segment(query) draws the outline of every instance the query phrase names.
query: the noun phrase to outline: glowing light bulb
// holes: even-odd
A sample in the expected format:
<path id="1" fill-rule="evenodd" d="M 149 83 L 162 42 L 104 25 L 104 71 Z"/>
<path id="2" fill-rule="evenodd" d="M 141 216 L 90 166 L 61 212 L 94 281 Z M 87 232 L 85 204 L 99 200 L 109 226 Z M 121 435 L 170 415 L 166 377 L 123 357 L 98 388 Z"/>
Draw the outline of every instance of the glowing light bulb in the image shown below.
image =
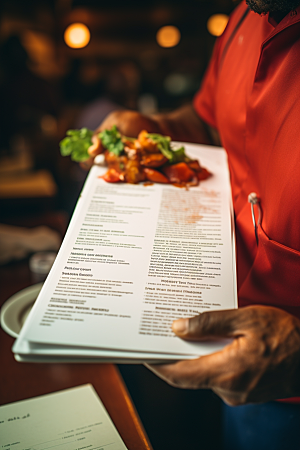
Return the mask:
<path id="1" fill-rule="evenodd" d="M 208 19 L 207 24 L 207 28 L 210 34 L 214 36 L 220 36 L 223 32 L 224 31 L 226 26 L 229 19 L 228 15 L 222 14 L 214 14 Z"/>
<path id="2" fill-rule="evenodd" d="M 81 23 L 74 23 L 70 25 L 69 25 L 65 31 L 64 36 L 65 43 L 70 47 L 73 48 L 82 48 L 86 46 L 87 46 L 90 41 L 90 32 L 87 26 Z"/>
<path id="3" fill-rule="evenodd" d="M 164 26 L 158 30 L 156 37 L 157 43 L 162 47 L 168 48 L 176 46 L 179 42 L 181 38 L 181 34 L 178 28 L 174 26 Z"/>

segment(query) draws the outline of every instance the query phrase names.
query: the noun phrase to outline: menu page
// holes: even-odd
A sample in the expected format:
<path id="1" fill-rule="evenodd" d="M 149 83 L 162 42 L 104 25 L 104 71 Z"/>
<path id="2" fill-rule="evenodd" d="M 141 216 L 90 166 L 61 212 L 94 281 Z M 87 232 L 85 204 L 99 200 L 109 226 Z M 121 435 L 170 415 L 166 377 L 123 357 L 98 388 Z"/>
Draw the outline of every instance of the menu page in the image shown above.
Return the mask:
<path id="1" fill-rule="evenodd" d="M 15 353 L 22 353 L 21 340 L 39 344 L 108 350 L 195 355 L 201 354 L 201 345 L 180 340 L 172 333 L 171 326 L 173 319 L 193 316 L 207 310 L 236 308 L 237 304 L 235 277 L 235 255 L 233 251 L 230 183 L 225 150 L 204 146 L 185 144 L 187 155 L 201 160 L 201 164 L 211 172 L 212 176 L 195 187 L 183 189 L 170 185 L 148 185 L 112 184 L 104 182 L 100 177 L 105 169 L 95 166 L 91 170 L 77 205 L 64 241 L 53 267 L 13 349 Z"/>
<path id="2" fill-rule="evenodd" d="M 80 449 L 101 450 L 108 448 L 112 450 L 123 450 L 127 448 L 123 442 L 102 403 L 91 385 L 85 385 L 79 387 L 6 405 L 0 407 L 0 440 L 1 448 L 8 450 L 23 450 L 27 449 L 44 450 L 51 448 L 58 450 L 76 450 Z"/>

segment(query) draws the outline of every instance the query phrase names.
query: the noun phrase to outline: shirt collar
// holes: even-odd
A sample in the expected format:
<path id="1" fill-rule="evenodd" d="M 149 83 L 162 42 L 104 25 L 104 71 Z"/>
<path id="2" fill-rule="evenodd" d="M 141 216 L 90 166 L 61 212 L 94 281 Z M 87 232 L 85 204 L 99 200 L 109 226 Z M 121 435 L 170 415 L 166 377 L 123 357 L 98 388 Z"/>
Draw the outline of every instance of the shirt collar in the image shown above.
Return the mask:
<path id="1" fill-rule="evenodd" d="M 275 28 L 277 27 L 279 23 L 283 24 L 286 26 L 290 25 L 295 22 L 299 20 L 300 14 L 300 6 L 297 7 L 297 8 L 291 11 L 283 17 L 280 14 L 276 13 L 269 13 L 268 16 L 268 22 Z"/>

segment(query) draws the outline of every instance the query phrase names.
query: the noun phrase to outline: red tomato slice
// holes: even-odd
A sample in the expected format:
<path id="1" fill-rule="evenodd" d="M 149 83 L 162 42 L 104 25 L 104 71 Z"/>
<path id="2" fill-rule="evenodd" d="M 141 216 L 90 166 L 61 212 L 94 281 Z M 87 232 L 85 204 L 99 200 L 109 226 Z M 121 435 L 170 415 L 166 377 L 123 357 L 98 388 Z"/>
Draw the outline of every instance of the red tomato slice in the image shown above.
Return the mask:
<path id="1" fill-rule="evenodd" d="M 124 175 L 116 170 L 112 168 L 111 167 L 103 176 L 99 177 L 103 179 L 107 182 L 113 183 L 121 181 L 124 181 Z"/>
<path id="2" fill-rule="evenodd" d="M 182 162 L 180 163 L 179 163 L 168 166 L 163 167 L 163 171 L 171 183 L 175 183 L 186 182 L 191 181 L 195 176 L 195 172 L 191 169 L 189 167 L 186 163 Z"/>
<path id="3" fill-rule="evenodd" d="M 197 177 L 199 181 L 204 180 L 210 177 L 211 175 L 211 173 L 205 168 L 201 168 L 203 169 L 199 172 L 197 172 Z"/>

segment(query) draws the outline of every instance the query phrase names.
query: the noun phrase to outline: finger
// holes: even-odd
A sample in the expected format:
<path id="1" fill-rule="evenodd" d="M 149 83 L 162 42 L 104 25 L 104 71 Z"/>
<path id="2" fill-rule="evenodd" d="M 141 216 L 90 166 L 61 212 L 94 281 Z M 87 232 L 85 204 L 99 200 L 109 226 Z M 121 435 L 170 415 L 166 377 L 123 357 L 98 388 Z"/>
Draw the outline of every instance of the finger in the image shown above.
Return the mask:
<path id="1" fill-rule="evenodd" d="M 88 170 L 92 167 L 94 159 L 95 158 L 91 158 L 85 161 L 80 162 L 80 167 L 84 169 L 84 170 Z"/>
<path id="2" fill-rule="evenodd" d="M 212 388 L 212 391 L 222 399 L 227 405 L 232 406 L 239 406 L 248 403 L 246 395 L 239 391 L 231 391 L 227 389 L 219 388 Z"/>
<path id="3" fill-rule="evenodd" d="M 218 386 L 218 377 L 224 373 L 224 367 L 227 363 L 228 355 L 222 351 L 210 355 L 206 355 L 196 359 L 181 361 L 174 363 L 161 365 L 145 364 L 150 370 L 169 384 L 175 387 L 187 389 L 210 389 Z"/>
<path id="4" fill-rule="evenodd" d="M 187 319 L 180 319 L 173 322 L 172 328 L 175 334 L 184 339 L 193 340 L 198 340 L 215 338 L 236 336 L 240 331 L 241 327 L 241 322 L 243 319 L 244 313 L 239 310 L 226 310 L 222 311 L 215 311 L 205 312 L 197 316 Z"/>
<path id="5" fill-rule="evenodd" d="M 146 367 L 170 385 L 177 388 L 188 389 L 210 389 L 224 401 L 227 405 L 234 406 L 244 404 L 247 398 L 247 392 L 244 393 L 243 390 L 238 390 L 230 389 L 229 385 L 222 386 L 222 380 L 224 380 L 224 366 L 227 361 L 218 355 L 214 354 L 214 358 L 210 358 L 211 355 L 202 357 L 196 360 L 188 361 L 181 361 L 180 363 L 161 365 L 153 365 L 145 364 Z"/>

